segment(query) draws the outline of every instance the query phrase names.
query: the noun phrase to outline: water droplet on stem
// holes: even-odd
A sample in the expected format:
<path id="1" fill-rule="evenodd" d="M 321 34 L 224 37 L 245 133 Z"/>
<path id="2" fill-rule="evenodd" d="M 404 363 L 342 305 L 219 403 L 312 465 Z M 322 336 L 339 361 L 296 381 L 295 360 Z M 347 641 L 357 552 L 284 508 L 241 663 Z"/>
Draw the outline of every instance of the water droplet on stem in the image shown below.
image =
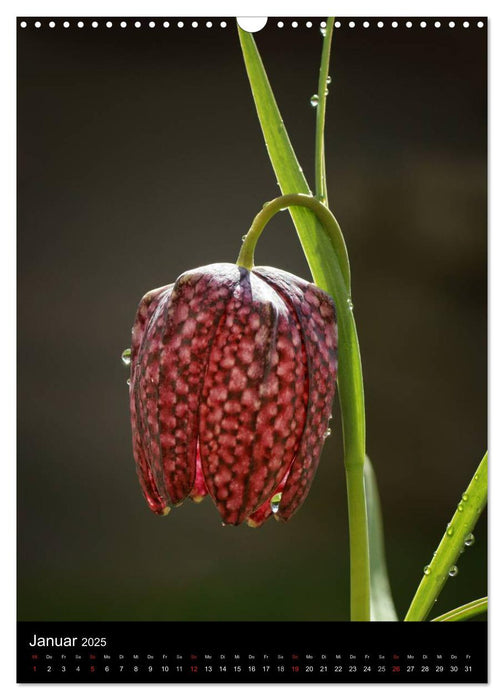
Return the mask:
<path id="1" fill-rule="evenodd" d="M 313 94 L 310 99 L 310 103 L 312 107 L 317 107 L 319 102 L 319 99 L 318 94 Z"/>
<path id="2" fill-rule="evenodd" d="M 455 577 L 458 573 L 458 569 L 455 565 L 451 567 L 448 573 L 448 575 L 451 577 Z"/>
<path id="3" fill-rule="evenodd" d="M 468 547 L 472 546 L 473 545 L 475 541 L 475 537 L 473 533 L 469 533 L 466 537 L 464 541 L 465 546 Z"/>

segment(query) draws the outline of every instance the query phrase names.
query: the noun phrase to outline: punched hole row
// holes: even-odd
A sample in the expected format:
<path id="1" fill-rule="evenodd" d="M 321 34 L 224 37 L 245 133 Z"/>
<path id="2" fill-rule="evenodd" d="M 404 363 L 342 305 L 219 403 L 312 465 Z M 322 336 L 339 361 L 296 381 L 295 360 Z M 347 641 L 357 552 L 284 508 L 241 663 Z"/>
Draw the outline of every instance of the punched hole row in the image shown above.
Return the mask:
<path id="1" fill-rule="evenodd" d="M 486 24 L 481 20 L 472 22 L 466 21 L 456 22 L 452 20 L 443 22 L 438 20 L 429 22 L 425 20 L 413 21 L 409 20 L 402 22 L 395 20 L 386 22 L 382 20 L 374 22 L 367 21 L 359 22 L 351 21 L 335 21 L 334 25 L 335 29 L 347 27 L 351 29 L 358 28 L 370 29 L 374 26 L 380 29 L 390 26 L 394 29 L 404 26 L 405 28 L 410 29 L 416 26 L 423 29 L 431 27 L 438 29 L 446 26 L 451 29 L 459 27 L 466 29 L 472 27 L 483 28 Z M 101 26 L 108 28 L 118 26 L 122 28 L 133 27 L 137 29 L 144 27 L 152 29 L 159 27 L 167 28 L 174 27 L 181 29 L 188 26 L 194 29 L 199 27 L 214 28 L 226 28 L 229 24 L 225 21 L 199 21 L 185 22 L 181 20 L 171 22 L 167 21 L 157 22 L 153 20 L 144 22 L 139 21 L 129 22 L 125 20 L 114 22 L 110 20 L 102 22 L 94 21 L 86 23 L 80 20 L 73 23 L 74 27 L 82 28 L 89 26 L 95 29 Z M 307 28 L 318 27 L 323 33 L 326 27 L 326 22 L 315 23 L 311 21 L 301 22 L 294 20 L 290 22 L 280 20 L 275 23 L 278 28 L 297 28 L 303 26 Z M 54 29 L 59 25 L 65 28 L 70 28 L 73 24 L 69 20 L 58 23 L 52 20 L 45 25 L 42 21 L 33 21 L 33 26 L 38 29 L 44 26 Z M 18 25 L 23 29 L 28 27 L 29 23 L 24 20 Z"/>

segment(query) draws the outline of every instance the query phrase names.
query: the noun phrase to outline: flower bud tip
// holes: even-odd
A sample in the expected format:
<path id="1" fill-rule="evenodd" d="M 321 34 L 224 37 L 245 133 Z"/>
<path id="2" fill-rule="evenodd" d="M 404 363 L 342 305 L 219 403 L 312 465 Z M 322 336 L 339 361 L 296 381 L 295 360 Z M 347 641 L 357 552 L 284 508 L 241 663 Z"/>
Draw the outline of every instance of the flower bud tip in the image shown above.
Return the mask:
<path id="1" fill-rule="evenodd" d="M 252 528 L 256 528 L 260 525 L 250 518 L 249 517 L 246 521 L 247 525 Z"/>

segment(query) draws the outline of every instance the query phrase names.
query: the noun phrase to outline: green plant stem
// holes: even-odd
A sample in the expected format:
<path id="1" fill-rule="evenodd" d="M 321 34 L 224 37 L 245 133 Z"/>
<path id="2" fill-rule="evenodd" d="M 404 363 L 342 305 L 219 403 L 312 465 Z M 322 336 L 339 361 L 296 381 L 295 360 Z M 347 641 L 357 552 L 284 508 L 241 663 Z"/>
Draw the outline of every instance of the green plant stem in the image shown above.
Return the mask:
<path id="1" fill-rule="evenodd" d="M 488 597 L 485 597 L 472 601 L 439 616 L 430 621 L 432 622 L 451 621 L 461 621 L 466 620 L 486 612 L 488 607 Z"/>
<path id="2" fill-rule="evenodd" d="M 310 195 L 302 194 L 286 194 L 266 203 L 254 219 L 243 241 L 238 257 L 237 264 L 251 270 L 254 265 L 254 253 L 257 242 L 264 228 L 274 215 L 290 207 L 298 207 L 307 208 L 314 212 L 324 229 L 332 244 L 336 254 L 336 262 L 340 267 L 346 289 L 347 299 L 350 292 L 350 269 L 348 255 L 343 235 L 339 226 L 331 211 L 323 204 Z M 333 258 L 331 265 L 335 262 Z"/>
<path id="3" fill-rule="evenodd" d="M 369 621 L 371 617 L 370 576 L 366 497 L 364 485 L 364 475 L 363 470 L 356 468 L 345 468 L 346 477 L 349 520 L 350 548 L 351 608 L 351 621 Z"/>
<path id="4" fill-rule="evenodd" d="M 330 259 L 322 262 L 327 276 L 325 290 L 334 298 L 338 325 L 339 351 L 339 363 L 338 392 L 341 409 L 345 467 L 347 475 L 349 515 L 351 572 L 351 619 L 365 621 L 370 619 L 370 589 L 369 550 L 364 482 L 365 436 L 364 394 L 358 338 L 350 298 L 350 273 L 345 243 L 340 229 L 332 213 L 319 200 L 304 194 L 287 194 L 267 203 L 255 218 L 244 240 L 236 263 L 248 269 L 253 268 L 255 246 L 265 226 L 274 215 L 286 208 L 308 208 L 316 215 L 330 244 Z"/>
<path id="5" fill-rule="evenodd" d="M 319 75 L 316 123 L 315 164 L 315 175 L 316 195 L 318 199 L 328 206 L 328 199 L 325 160 L 325 139 L 324 134 L 327 93 L 327 83 L 329 72 L 330 53 L 334 23 L 334 17 L 328 17 L 323 45 Z"/>
<path id="6" fill-rule="evenodd" d="M 440 543 L 430 563 L 425 569 L 425 573 L 416 592 L 404 621 L 418 621 L 425 620 L 448 578 L 450 569 L 454 566 L 460 554 L 464 549 L 464 541 L 472 531 L 487 501 L 487 452 L 480 463 L 452 518 Z"/>

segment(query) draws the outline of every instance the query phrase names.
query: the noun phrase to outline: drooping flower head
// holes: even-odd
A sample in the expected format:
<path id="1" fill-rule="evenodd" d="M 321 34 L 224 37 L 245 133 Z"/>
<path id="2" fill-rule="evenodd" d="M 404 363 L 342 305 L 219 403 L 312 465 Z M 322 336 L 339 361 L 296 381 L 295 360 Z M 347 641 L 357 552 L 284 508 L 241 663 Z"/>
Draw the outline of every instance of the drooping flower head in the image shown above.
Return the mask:
<path id="1" fill-rule="evenodd" d="M 140 483 L 150 508 L 160 515 L 168 512 L 171 505 L 178 505 L 188 496 L 197 502 L 208 493 L 218 508 L 223 523 L 237 525 L 247 520 L 250 525 L 259 526 L 273 512 L 277 518 L 286 522 L 303 503 L 313 478 L 328 429 L 337 371 L 337 332 L 334 305 L 331 297 L 314 285 L 284 271 L 268 267 L 248 269 L 223 262 L 185 272 L 172 284 L 149 292 L 141 300 L 133 328 L 131 354 L 130 403 L 134 454 Z"/>

